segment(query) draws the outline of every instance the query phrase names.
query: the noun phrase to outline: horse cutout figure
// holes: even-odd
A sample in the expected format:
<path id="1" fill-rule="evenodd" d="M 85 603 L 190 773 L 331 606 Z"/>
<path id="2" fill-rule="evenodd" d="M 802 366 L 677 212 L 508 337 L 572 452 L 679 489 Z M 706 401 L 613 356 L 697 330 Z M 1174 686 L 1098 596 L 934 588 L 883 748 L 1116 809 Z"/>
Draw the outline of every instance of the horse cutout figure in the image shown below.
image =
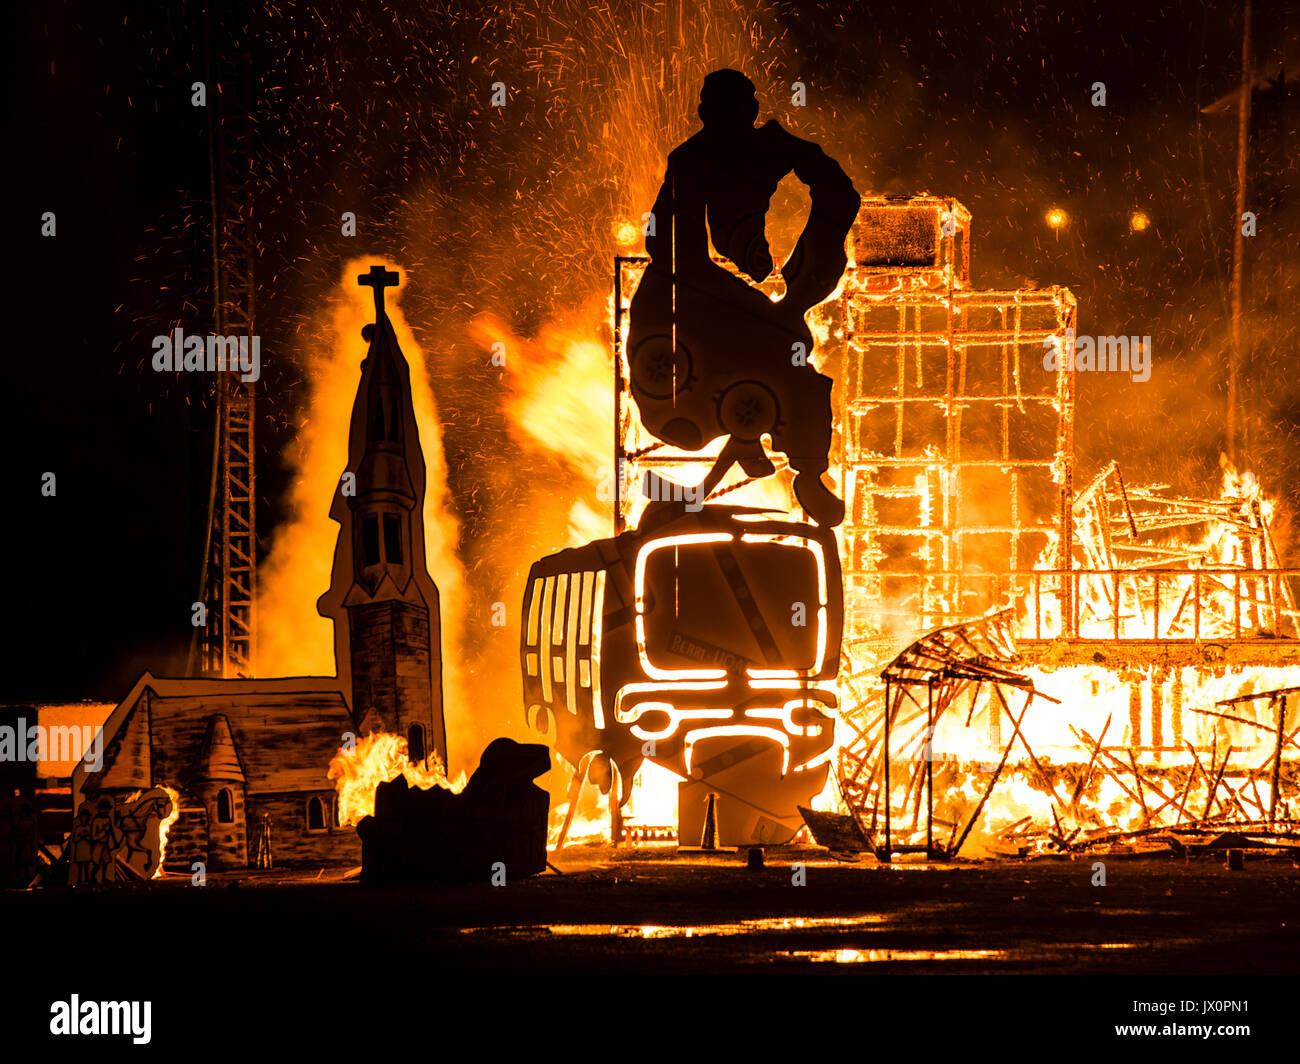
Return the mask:
<path id="1" fill-rule="evenodd" d="M 130 878 L 147 881 L 155 875 L 161 862 L 163 849 L 161 826 L 174 811 L 174 803 L 165 789 L 157 787 L 118 801 L 104 794 L 87 798 L 78 810 L 68 842 L 68 885 L 75 887 L 102 886 L 116 883 L 122 878 L 118 872 L 126 872 Z"/>

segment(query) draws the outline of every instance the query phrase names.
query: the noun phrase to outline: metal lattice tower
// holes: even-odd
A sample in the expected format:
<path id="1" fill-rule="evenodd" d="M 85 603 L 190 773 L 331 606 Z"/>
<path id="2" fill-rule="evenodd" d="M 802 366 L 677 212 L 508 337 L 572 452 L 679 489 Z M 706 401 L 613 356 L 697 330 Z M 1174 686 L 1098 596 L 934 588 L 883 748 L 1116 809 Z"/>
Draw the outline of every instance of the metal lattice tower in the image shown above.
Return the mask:
<path id="1" fill-rule="evenodd" d="M 207 543 L 200 597 L 208 606 L 208 624 L 198 631 L 198 671 L 205 675 L 228 677 L 253 676 L 256 646 L 255 382 L 243 382 L 237 372 L 223 372 L 218 379 Z M 209 37 L 209 130 L 215 335 L 255 335 L 255 292 L 251 132 L 254 77 L 248 55 L 215 50 Z M 192 650 L 190 672 L 195 664 Z"/>

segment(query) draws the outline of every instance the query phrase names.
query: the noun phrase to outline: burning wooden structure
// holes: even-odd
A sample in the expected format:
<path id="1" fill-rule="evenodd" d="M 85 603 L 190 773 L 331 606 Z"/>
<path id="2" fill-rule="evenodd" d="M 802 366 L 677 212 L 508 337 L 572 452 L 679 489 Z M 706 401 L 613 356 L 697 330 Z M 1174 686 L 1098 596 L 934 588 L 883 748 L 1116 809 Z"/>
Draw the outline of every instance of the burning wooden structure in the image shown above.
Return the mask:
<path id="1" fill-rule="evenodd" d="M 1260 733 L 1263 742 L 1254 746 L 1214 743 L 1203 760 L 1205 745 L 1186 738 L 1182 763 L 1145 756 L 1131 746 L 1108 743 L 1115 717 L 1110 713 L 1096 734 L 1066 721 L 1085 757 L 1058 762 L 1034 752 L 1034 715 L 1067 716 L 1069 709 L 1037 687 L 1034 679 L 1018 672 L 1012 610 L 972 622 L 934 631 L 905 649 L 883 671 L 883 712 L 844 719 L 848 736 L 840 747 L 838 782 L 843 801 L 865 840 L 882 860 L 913 851 L 937 860 L 958 856 L 1008 771 L 1041 800 L 1003 802 L 1002 822 L 984 830 L 986 851 L 997 853 L 1072 852 L 1104 846 L 1170 845 L 1177 849 L 1209 845 L 1231 834 L 1236 848 L 1300 843 L 1300 777 L 1293 754 L 1300 726 L 1288 710 L 1300 694 L 1297 686 L 1246 694 L 1219 702 L 1215 710 L 1194 710 L 1207 718 L 1243 725 Z M 966 757 L 951 752 L 954 738 L 972 730 L 983 732 L 986 761 L 968 744 Z M 1241 716 L 1238 708 L 1255 702 L 1267 706 L 1264 719 Z M 936 736 L 942 732 L 949 750 L 936 751 Z M 1009 822 L 1005 812 L 1013 808 L 1027 814 Z M 1116 807 L 1141 814 L 1135 817 L 1116 816 Z M 1267 752 L 1261 762 L 1253 749 Z"/>
<path id="2" fill-rule="evenodd" d="M 856 234 L 858 254 L 831 315 L 842 330 L 841 471 L 850 515 L 844 538 L 848 675 L 844 678 L 840 778 L 845 805 L 869 822 L 881 856 L 910 849 L 951 857 L 985 817 L 985 850 L 1068 849 L 1147 832 L 1217 828 L 1291 830 L 1285 811 L 1293 783 L 1284 763 L 1288 741 L 1287 692 L 1300 662 L 1295 599 L 1300 570 L 1282 568 L 1269 528 L 1270 507 L 1252 477 L 1228 469 L 1220 498 L 1177 498 L 1161 485 L 1127 485 L 1113 462 L 1076 492 L 1073 449 L 1074 371 L 1068 359 L 1046 372 L 1042 351 L 1073 333 L 1074 301 L 1066 289 L 995 293 L 969 289 L 969 215 L 954 202 L 924 198 L 869 201 Z M 1215 702 L 1269 705 L 1267 719 L 1249 714 L 1234 721 L 1235 734 L 1205 726 Z M 976 739 L 951 728 L 950 708 L 959 701 Z M 1014 692 L 1026 692 L 1024 709 L 1013 714 Z"/>
<path id="3" fill-rule="evenodd" d="M 831 325 L 840 337 L 840 478 L 849 506 L 844 543 L 850 653 L 871 656 L 860 641 L 893 633 L 901 636 L 980 615 L 998 604 L 996 582 L 963 577 L 1033 570 L 1046 555 L 1060 562 L 1070 534 L 1067 518 L 1073 475 L 1074 379 L 1069 366 L 1043 370 L 1044 345 L 1061 341 L 1075 326 L 1075 301 L 1066 288 L 981 292 L 969 286 L 970 215 L 958 202 L 930 197 L 884 197 L 866 201 L 853 236 L 853 263 L 836 302 L 825 307 Z"/>

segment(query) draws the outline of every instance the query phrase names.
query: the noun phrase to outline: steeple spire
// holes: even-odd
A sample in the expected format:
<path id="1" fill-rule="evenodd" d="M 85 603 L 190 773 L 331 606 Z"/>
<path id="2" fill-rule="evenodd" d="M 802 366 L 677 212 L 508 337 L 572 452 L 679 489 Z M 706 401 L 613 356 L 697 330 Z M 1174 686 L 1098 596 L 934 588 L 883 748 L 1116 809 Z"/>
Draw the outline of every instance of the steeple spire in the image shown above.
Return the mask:
<path id="1" fill-rule="evenodd" d="M 375 314 L 377 323 L 385 315 L 384 300 L 384 289 L 391 286 L 396 286 L 399 281 L 399 274 L 395 271 L 388 271 L 381 265 L 372 265 L 369 272 L 358 276 L 358 285 L 373 287 L 375 303 Z"/>
<path id="2" fill-rule="evenodd" d="M 423 514 L 426 472 L 412 398 L 409 368 L 384 305 L 384 289 L 397 285 L 399 274 L 376 264 L 356 282 L 374 290 L 375 323 L 362 331 L 370 346 L 362 367 L 350 423 L 347 472 L 355 474 L 348 486 L 344 477 L 331 502 L 330 517 L 340 526 L 330 586 L 318 603 L 318 612 L 334 621 L 336 664 L 358 729 L 391 732 L 406 737 L 410 750 L 436 753 L 445 766 L 447 753 L 442 701 L 441 639 L 438 590 L 426 567 Z"/>

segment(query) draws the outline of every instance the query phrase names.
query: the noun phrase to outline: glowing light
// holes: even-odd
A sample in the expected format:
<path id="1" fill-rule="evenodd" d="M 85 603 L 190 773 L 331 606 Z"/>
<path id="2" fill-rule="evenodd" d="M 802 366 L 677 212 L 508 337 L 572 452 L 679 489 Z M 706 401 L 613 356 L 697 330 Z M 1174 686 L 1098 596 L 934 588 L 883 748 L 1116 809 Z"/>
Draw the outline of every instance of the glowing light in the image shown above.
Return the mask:
<path id="1" fill-rule="evenodd" d="M 1064 227 L 1068 222 L 1068 215 L 1064 210 L 1058 207 L 1054 207 L 1049 209 L 1046 215 L 1046 221 L 1051 228 L 1058 230 Z"/>
<path id="2" fill-rule="evenodd" d="M 615 697 L 615 720 L 620 723 L 634 723 L 639 717 L 644 707 L 664 708 L 669 703 L 638 703 L 628 710 L 623 709 L 625 695 L 647 692 L 671 694 L 678 691 L 692 691 L 721 690 L 727 685 L 725 680 L 711 682 L 662 684 L 654 683 L 629 683 L 620 688 Z M 688 719 L 695 715 L 712 716 L 715 711 L 707 710 L 673 710 Z"/>
<path id="3" fill-rule="evenodd" d="M 1129 221 L 1131 230 L 1135 232 L 1141 232 L 1147 230 L 1150 225 L 1150 217 L 1144 212 L 1140 211 L 1136 211 L 1131 214 Z"/>
<path id="4" fill-rule="evenodd" d="M 635 736 L 644 740 L 652 740 L 666 739 L 677 733 L 683 720 L 729 719 L 733 712 L 729 709 L 679 710 L 667 703 L 644 703 L 645 707 L 666 713 L 670 719 L 668 724 L 658 731 L 652 732 L 635 723 L 630 729 Z"/>
<path id="5" fill-rule="evenodd" d="M 603 623 L 591 625 L 590 660 L 592 700 L 596 729 L 603 731 L 606 725 L 600 676 L 601 668 L 601 644 Z M 602 569 L 596 573 L 590 616 L 603 619 L 605 573 Z M 584 625 L 591 622 L 584 620 Z"/>
<path id="6" fill-rule="evenodd" d="M 635 245 L 641 235 L 641 229 L 631 221 L 624 220 L 616 223 L 613 228 L 615 239 L 619 246 L 625 248 Z"/>
<path id="7" fill-rule="evenodd" d="M 781 708 L 752 708 L 745 711 L 746 718 L 780 721 L 785 732 L 790 735 L 800 735 L 806 738 L 822 735 L 826 724 L 834 725 L 834 718 L 828 711 L 829 707 L 804 699 L 786 702 Z M 793 719 L 794 710 L 815 708 L 826 717 L 826 721 L 810 724 L 796 724 Z"/>

